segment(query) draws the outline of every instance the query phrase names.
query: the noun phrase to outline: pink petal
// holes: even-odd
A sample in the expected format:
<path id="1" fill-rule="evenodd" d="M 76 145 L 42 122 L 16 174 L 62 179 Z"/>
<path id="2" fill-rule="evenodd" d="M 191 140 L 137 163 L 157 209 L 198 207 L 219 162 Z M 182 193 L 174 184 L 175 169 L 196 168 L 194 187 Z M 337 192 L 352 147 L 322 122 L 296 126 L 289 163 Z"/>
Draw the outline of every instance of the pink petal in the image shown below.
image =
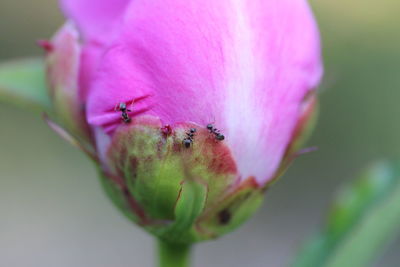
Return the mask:
<path id="1" fill-rule="evenodd" d="M 253 176 L 261 183 L 266 183 L 273 176 L 291 139 L 292 133 L 301 113 L 301 104 L 306 94 L 317 85 L 322 73 L 318 33 L 306 0 L 208 0 L 198 1 L 176 0 L 136 0 L 131 2 L 125 15 L 120 34 L 102 59 L 97 79 L 89 92 L 88 105 L 88 120 L 92 125 L 103 126 L 110 133 L 121 123 L 120 114 L 113 109 L 120 102 L 133 103 L 131 116 L 144 113 L 160 117 L 165 125 L 185 121 L 189 121 L 203 125 L 213 123 L 223 132 L 235 158 L 243 178 Z"/>
<path id="2" fill-rule="evenodd" d="M 77 25 L 81 32 L 81 37 L 84 41 L 82 45 L 81 66 L 79 75 L 80 97 L 81 101 L 86 101 L 87 94 L 90 89 L 90 84 L 97 69 L 99 61 L 108 43 L 111 42 L 118 32 L 119 27 L 118 26 L 122 16 L 130 0 L 100 0 L 95 2 L 87 0 L 62 0 L 61 3 L 62 8 L 67 17 Z"/>
<path id="3" fill-rule="evenodd" d="M 131 0 L 98 0 L 94 1 L 86 0 L 62 0 L 61 2 L 62 8 L 68 18 L 72 19 L 78 26 L 81 30 L 86 40 L 87 39 L 96 39 L 98 40 L 105 39 L 116 30 L 116 25 L 121 15 Z"/>

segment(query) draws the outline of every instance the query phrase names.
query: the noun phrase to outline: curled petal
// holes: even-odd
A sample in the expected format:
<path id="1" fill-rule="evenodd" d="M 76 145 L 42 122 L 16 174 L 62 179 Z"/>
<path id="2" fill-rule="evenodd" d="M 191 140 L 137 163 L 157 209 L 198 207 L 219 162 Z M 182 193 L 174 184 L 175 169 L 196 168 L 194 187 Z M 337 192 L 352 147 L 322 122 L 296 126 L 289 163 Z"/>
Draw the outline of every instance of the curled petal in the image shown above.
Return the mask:
<path id="1" fill-rule="evenodd" d="M 80 32 L 80 37 L 82 45 L 81 52 L 79 76 L 80 97 L 82 101 L 86 101 L 88 93 L 91 87 L 91 83 L 94 78 L 101 58 L 108 46 L 117 35 L 120 29 L 119 25 L 130 0 L 100 0 L 95 2 L 88 0 L 61 0 L 61 7 L 66 15 L 78 28 Z"/>
<path id="2" fill-rule="evenodd" d="M 81 46 L 78 40 L 80 36 L 72 23 L 67 22 L 54 37 L 50 42 L 52 49 L 48 51 L 46 60 L 47 66 L 47 77 L 49 85 L 50 93 L 53 103 L 53 107 L 59 122 L 68 132 L 79 139 L 89 141 L 91 137 L 85 114 L 85 105 L 80 96 L 80 88 L 78 81 L 80 68 Z"/>

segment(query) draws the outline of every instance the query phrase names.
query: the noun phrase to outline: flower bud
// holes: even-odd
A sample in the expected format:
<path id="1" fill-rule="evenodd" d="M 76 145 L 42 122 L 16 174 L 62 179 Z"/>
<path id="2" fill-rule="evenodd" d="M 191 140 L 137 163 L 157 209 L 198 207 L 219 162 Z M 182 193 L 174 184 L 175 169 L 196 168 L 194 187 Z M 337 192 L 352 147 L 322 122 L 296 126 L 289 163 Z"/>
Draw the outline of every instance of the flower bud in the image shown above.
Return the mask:
<path id="1" fill-rule="evenodd" d="M 70 21 L 54 38 L 48 51 L 48 74 L 57 122 L 71 135 L 70 139 L 92 157 L 99 167 L 104 187 L 113 201 L 128 217 L 151 233 L 171 242 L 188 243 L 217 237 L 234 229 L 247 219 L 262 202 L 263 193 L 276 178 L 280 176 L 297 154 L 312 119 L 316 102 L 314 88 L 318 85 L 322 72 L 318 32 L 307 2 L 303 0 L 237 0 L 206 1 L 176 0 L 151 1 L 139 0 L 100 0 L 94 5 L 89 1 L 63 0 L 61 5 Z M 61 127 L 51 126 L 61 132 Z"/>

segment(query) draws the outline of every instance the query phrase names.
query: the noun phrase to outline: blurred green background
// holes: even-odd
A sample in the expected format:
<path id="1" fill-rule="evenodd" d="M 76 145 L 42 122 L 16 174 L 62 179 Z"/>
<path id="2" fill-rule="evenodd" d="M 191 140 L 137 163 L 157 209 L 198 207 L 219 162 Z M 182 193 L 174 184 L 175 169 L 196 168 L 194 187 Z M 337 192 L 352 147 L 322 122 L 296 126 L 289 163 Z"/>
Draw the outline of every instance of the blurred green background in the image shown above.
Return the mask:
<path id="1" fill-rule="evenodd" d="M 323 223 L 325 212 L 333 195 L 340 185 L 374 160 L 385 158 L 398 158 L 400 154 L 400 104 L 400 2 L 395 0 L 368 1 L 362 0 L 315 1 L 311 1 L 319 22 L 323 40 L 326 75 L 320 91 L 321 109 L 319 123 L 309 145 L 319 146 L 319 151 L 304 156 L 297 160 L 284 177 L 267 195 L 264 206 L 256 216 L 236 232 L 219 240 L 198 245 L 194 255 L 195 266 L 248 266 L 255 267 L 287 265 L 303 241 Z M 47 127 L 42 120 L 29 113 L 0 103 L 0 266 L 15 267 L 45 267 L 49 266 L 66 267 L 150 266 L 154 263 L 152 238 L 130 223 L 113 207 L 100 188 L 94 168 L 87 158 L 62 140 Z M 36 55 L 41 55 L 41 50 L 35 46 L 35 40 L 50 37 L 63 22 L 63 18 L 58 9 L 56 0 L 23 1 L 19 0 L 0 0 L 0 60 Z M 400 240 L 396 240 L 374 266 L 400 266 Z"/>

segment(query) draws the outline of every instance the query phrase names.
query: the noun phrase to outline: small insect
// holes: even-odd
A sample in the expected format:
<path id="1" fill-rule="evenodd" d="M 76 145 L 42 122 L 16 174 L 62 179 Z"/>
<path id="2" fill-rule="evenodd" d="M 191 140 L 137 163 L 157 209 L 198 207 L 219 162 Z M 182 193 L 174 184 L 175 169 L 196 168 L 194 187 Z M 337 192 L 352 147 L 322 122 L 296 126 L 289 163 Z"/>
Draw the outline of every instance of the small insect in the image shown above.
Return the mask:
<path id="1" fill-rule="evenodd" d="M 220 133 L 220 131 L 211 124 L 209 124 L 208 123 L 207 128 L 210 132 L 211 133 L 215 135 L 216 140 L 221 141 L 222 141 L 226 138 L 225 137 L 224 135 Z"/>
<path id="2" fill-rule="evenodd" d="M 131 110 L 129 109 L 127 109 L 126 103 L 120 102 L 122 103 L 119 103 L 117 107 L 114 109 L 122 112 L 121 114 L 121 117 L 123 122 L 127 123 L 131 122 L 131 118 L 129 116 L 127 112 L 131 112 Z"/>
<path id="3" fill-rule="evenodd" d="M 165 138 L 166 137 L 167 137 L 171 135 L 172 133 L 172 129 L 170 125 L 168 124 L 164 125 L 161 129 L 161 131 Z"/>
<path id="4" fill-rule="evenodd" d="M 187 148 L 191 148 L 189 147 L 193 144 L 194 140 L 193 139 L 197 130 L 195 128 L 191 128 L 186 134 L 187 135 L 183 140 L 183 145 Z"/>

